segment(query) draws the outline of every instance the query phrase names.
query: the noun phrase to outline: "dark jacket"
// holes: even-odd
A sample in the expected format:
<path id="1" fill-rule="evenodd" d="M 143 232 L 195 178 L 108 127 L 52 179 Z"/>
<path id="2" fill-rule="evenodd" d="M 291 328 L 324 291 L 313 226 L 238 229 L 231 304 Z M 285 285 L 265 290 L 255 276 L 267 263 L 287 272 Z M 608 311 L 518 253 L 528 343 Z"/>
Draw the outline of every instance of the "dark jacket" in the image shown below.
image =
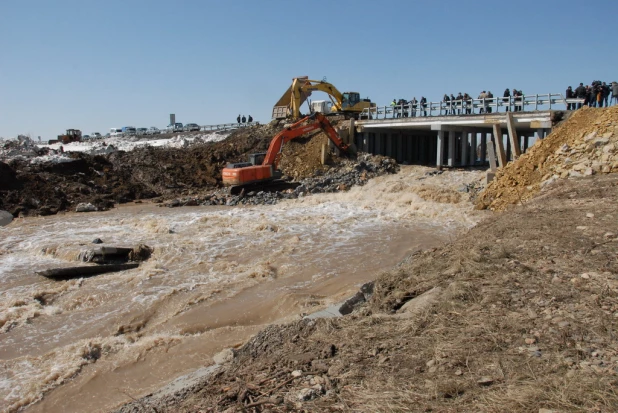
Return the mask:
<path id="1" fill-rule="evenodd" d="M 612 92 L 613 96 L 618 96 L 618 83 L 612 83 Z"/>
<path id="2" fill-rule="evenodd" d="M 569 87 L 566 91 L 565 96 L 566 99 L 570 99 L 575 97 L 573 90 L 570 88 Z"/>
<path id="3" fill-rule="evenodd" d="M 577 87 L 575 91 L 575 95 L 576 97 L 581 99 L 586 97 L 586 90 L 584 86 L 581 85 Z"/>

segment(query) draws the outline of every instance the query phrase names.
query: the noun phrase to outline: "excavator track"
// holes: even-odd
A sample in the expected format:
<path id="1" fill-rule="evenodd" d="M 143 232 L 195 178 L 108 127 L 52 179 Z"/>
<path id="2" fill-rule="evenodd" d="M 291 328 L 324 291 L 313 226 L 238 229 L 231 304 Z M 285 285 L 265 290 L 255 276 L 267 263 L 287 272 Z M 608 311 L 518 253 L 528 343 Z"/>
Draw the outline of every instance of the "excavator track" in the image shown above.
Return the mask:
<path id="1" fill-rule="evenodd" d="M 289 189 L 294 189 L 302 184 L 295 182 L 291 182 L 278 179 L 266 181 L 249 183 L 230 187 L 230 195 L 240 195 L 244 190 L 244 194 L 248 194 L 250 192 L 258 192 L 262 191 L 267 192 L 278 192 L 283 191 Z"/>

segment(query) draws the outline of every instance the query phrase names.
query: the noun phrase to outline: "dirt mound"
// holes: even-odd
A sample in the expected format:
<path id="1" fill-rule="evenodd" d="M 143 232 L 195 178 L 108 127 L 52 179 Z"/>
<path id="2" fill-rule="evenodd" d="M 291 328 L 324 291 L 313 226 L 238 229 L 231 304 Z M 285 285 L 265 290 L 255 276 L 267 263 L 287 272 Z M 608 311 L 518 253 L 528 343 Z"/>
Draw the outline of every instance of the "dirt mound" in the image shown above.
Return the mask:
<path id="1" fill-rule="evenodd" d="M 68 154 L 64 162 L 31 163 L 27 160 L 16 158 L 1 164 L 3 178 L 0 187 L 0 209 L 8 210 L 14 215 L 47 215 L 74 208 L 79 203 L 88 202 L 100 209 L 107 209 L 118 203 L 161 196 L 175 196 L 191 194 L 202 191 L 211 191 L 220 185 L 221 171 L 229 162 L 246 161 L 249 153 L 265 151 L 271 139 L 281 128 L 277 125 L 265 125 L 243 129 L 234 133 L 225 141 L 195 145 L 185 149 L 146 147 L 127 152 L 119 152 L 95 156 L 76 152 Z"/>
<path id="2" fill-rule="evenodd" d="M 324 169 L 320 159 L 323 144 L 328 144 L 329 140 L 325 133 L 321 132 L 310 137 L 298 139 L 289 142 L 284 146 L 281 159 L 279 166 L 283 173 L 297 180 L 313 176 L 315 172 Z"/>
<path id="3" fill-rule="evenodd" d="M 479 197 L 477 203 L 478 209 L 504 210 L 508 205 L 525 202 L 531 198 L 545 185 L 561 178 L 588 176 L 599 173 L 611 173 L 618 172 L 618 105 L 610 108 L 600 109 L 583 108 L 575 113 L 566 121 L 560 125 L 546 138 L 537 142 L 530 150 L 515 161 L 508 164 L 497 172 L 496 177 Z"/>
<path id="4" fill-rule="evenodd" d="M 615 217 L 618 194 L 618 175 L 613 174 L 582 180 L 563 180 L 524 207 L 491 218 L 446 247 L 416 253 L 377 279 L 371 301 L 350 316 L 332 319 L 304 320 L 285 326 L 270 326 L 233 354 L 233 360 L 224 369 L 194 386 L 159 399 L 147 397 L 123 407 L 120 412 L 143 412 L 210 411 L 214 412 L 363 411 L 414 411 L 537 412 L 545 409 L 563 412 L 596 411 L 618 411 L 617 395 L 618 347 L 614 337 L 618 322 L 618 261 L 616 257 L 618 222 Z"/>

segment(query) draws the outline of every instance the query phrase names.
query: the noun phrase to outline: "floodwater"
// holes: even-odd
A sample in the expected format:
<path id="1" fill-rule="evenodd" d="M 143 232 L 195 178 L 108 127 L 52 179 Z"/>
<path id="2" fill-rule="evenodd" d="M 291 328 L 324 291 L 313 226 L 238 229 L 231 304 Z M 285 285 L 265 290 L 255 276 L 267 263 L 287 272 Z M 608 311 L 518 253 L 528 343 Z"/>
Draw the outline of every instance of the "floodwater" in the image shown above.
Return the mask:
<path id="1" fill-rule="evenodd" d="M 375 278 L 414 250 L 438 245 L 478 222 L 480 215 L 468 202 L 444 203 L 425 201 L 414 190 L 420 186 L 454 188 L 480 178 L 479 172 L 453 172 L 427 177 L 425 168 L 404 167 L 400 174 L 378 178 L 347 193 L 316 195 L 271 206 L 248 207 L 191 207 L 168 209 L 149 204 L 125 206 L 105 212 L 21 219 L 0 230 L 0 407 L 5 411 L 52 412 L 103 412 L 155 390 L 175 378 L 212 363 L 212 356 L 224 348 L 240 345 L 267 324 L 293 320 L 349 297 L 362 283 Z M 136 269 L 70 281 L 52 281 L 34 273 L 45 269 L 76 265 L 78 252 L 91 247 L 94 238 L 101 238 L 107 246 L 132 247 L 142 243 L 154 248 L 153 256 Z"/>

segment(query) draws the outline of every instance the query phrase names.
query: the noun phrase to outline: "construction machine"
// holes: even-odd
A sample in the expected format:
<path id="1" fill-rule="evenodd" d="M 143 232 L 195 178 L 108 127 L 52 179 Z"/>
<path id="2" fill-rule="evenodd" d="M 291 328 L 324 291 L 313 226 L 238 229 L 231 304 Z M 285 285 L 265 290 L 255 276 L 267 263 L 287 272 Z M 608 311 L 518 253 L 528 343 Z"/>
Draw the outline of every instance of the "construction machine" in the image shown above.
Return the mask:
<path id="1" fill-rule="evenodd" d="M 60 143 L 67 144 L 71 142 L 78 142 L 82 140 L 82 134 L 81 130 L 75 129 L 67 129 L 66 134 L 62 135 L 58 135 L 57 140 L 49 140 L 47 144 L 51 144 Z"/>
<path id="2" fill-rule="evenodd" d="M 279 179 L 283 175 L 278 169 L 281 152 L 284 144 L 296 138 L 318 129 L 323 130 L 338 149 L 345 153 L 349 146 L 343 142 L 339 135 L 324 115 L 320 113 L 316 113 L 302 119 L 287 127 L 273 138 L 266 153 L 249 154 L 249 162 L 230 163 L 222 170 L 222 180 L 224 185 L 232 186 L 230 193 L 235 196 L 244 190 L 258 190 L 273 187 L 281 187 L 285 182 Z"/>
<path id="3" fill-rule="evenodd" d="M 361 113 L 364 109 L 377 106 L 369 98 L 361 99 L 359 92 L 346 92 L 342 93 L 333 85 L 325 81 L 310 80 L 307 76 L 294 78 L 292 84 L 273 108 L 273 118 L 278 119 L 289 118 L 296 119 L 300 118 L 300 107 L 306 101 L 313 91 L 321 91 L 328 94 L 332 102 L 332 113 L 337 114 L 342 114 L 348 117 L 359 118 Z"/>

